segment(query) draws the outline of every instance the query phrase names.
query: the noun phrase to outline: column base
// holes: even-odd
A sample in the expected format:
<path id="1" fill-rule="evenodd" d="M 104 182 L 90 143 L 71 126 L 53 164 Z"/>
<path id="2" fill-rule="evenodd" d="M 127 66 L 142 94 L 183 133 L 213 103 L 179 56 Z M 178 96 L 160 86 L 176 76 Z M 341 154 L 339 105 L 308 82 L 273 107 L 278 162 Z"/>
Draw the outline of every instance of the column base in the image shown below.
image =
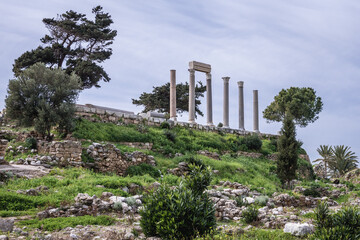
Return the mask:
<path id="1" fill-rule="evenodd" d="M 245 131 L 245 129 L 243 128 L 239 128 L 240 131 Z"/>
<path id="2" fill-rule="evenodd" d="M 197 123 L 193 120 L 189 120 L 188 123 L 192 124 L 196 124 Z"/>
<path id="3" fill-rule="evenodd" d="M 177 121 L 177 118 L 175 117 L 170 117 L 169 119 L 175 122 Z"/>
<path id="4" fill-rule="evenodd" d="M 258 130 L 254 130 L 254 133 L 260 133 L 260 131 Z"/>
<path id="5" fill-rule="evenodd" d="M 212 123 L 207 123 L 207 126 L 212 127 L 216 126 L 211 122 Z"/>
<path id="6" fill-rule="evenodd" d="M 221 128 L 229 128 L 229 126 L 224 126 Z"/>

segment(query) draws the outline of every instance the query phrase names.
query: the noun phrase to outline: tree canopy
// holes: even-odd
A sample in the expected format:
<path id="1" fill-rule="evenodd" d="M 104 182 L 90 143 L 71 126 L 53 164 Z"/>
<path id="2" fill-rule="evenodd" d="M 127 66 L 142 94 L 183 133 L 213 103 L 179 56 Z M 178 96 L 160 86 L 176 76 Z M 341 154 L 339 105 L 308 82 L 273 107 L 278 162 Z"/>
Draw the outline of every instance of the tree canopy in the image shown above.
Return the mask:
<path id="1" fill-rule="evenodd" d="M 20 73 L 17 79 L 9 80 L 8 93 L 5 100 L 6 106 L 6 113 L 7 117 L 18 121 L 20 125 L 27 126 L 34 125 L 36 131 L 50 138 L 50 131 L 52 126 L 58 126 L 61 133 L 66 133 L 70 131 L 73 126 L 72 120 L 75 109 L 75 104 L 80 88 L 80 78 L 74 74 L 67 75 L 64 70 L 58 69 L 50 69 L 41 63 L 37 63 Z"/>
<path id="2" fill-rule="evenodd" d="M 68 75 L 74 72 L 81 78 L 82 88 L 91 88 L 92 86 L 99 87 L 98 82 L 102 80 L 107 82 L 111 79 L 100 64 L 112 55 L 112 50 L 110 47 L 118 31 L 108 28 L 113 22 L 109 14 L 103 12 L 101 6 L 97 6 L 91 10 L 95 16 L 95 20 L 91 20 L 87 19 L 85 14 L 78 13 L 71 10 L 57 16 L 57 18 L 44 18 L 43 22 L 49 31 L 41 40 L 42 45 L 33 50 L 23 53 L 15 62 L 13 66 L 13 72 L 17 78 L 23 70 L 38 62 L 42 62 L 51 68 L 61 68 L 65 70 Z"/>
<path id="3" fill-rule="evenodd" d="M 263 117 L 269 121 L 269 122 L 273 121 L 280 122 L 284 119 L 287 112 L 293 116 L 295 123 L 299 125 L 300 127 L 304 127 L 318 119 L 318 115 L 322 110 L 323 104 L 320 97 L 317 97 L 314 89 L 308 87 L 304 88 L 292 87 L 288 89 L 282 89 L 277 96 L 274 97 L 274 101 L 263 111 Z"/>
<path id="4" fill-rule="evenodd" d="M 132 99 L 132 103 L 138 106 L 142 104 L 145 108 L 142 112 L 154 111 L 158 111 L 164 113 L 170 113 L 170 83 L 165 84 L 157 87 L 153 87 L 153 91 L 150 93 L 143 92 L 138 99 Z M 185 84 L 181 83 L 176 85 L 176 109 L 177 113 L 188 112 L 189 90 L 189 86 L 187 82 Z M 204 92 L 206 91 L 206 86 L 203 86 L 202 82 L 199 81 L 195 88 L 195 115 L 200 114 L 198 115 L 203 116 L 202 110 L 200 112 L 199 106 L 202 102 L 198 99 L 204 96 Z"/>

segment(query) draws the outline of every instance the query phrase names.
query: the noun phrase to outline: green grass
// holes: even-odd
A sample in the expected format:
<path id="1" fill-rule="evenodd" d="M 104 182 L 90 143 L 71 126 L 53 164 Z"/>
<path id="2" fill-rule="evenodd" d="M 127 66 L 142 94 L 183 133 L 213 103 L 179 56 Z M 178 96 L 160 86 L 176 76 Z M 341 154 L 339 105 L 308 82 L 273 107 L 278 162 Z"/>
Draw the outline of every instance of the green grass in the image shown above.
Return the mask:
<path id="1" fill-rule="evenodd" d="M 41 220 L 38 219 L 24 220 L 17 223 L 20 226 L 25 226 L 30 229 L 35 228 L 41 229 L 47 231 L 61 230 L 67 227 L 75 227 L 78 225 L 84 225 L 82 226 L 91 225 L 99 225 L 108 226 L 114 224 L 116 220 L 109 216 L 101 215 L 96 217 L 87 215 L 85 216 L 71 217 L 67 217 L 49 218 Z"/>
<path id="2" fill-rule="evenodd" d="M 118 196 L 128 196 L 128 194 L 120 189 L 123 187 L 128 186 L 132 183 L 134 183 L 145 187 L 157 180 L 148 175 L 128 177 L 122 177 L 114 175 L 106 175 L 92 172 L 92 171 L 79 168 L 62 169 L 56 168 L 51 171 L 49 175 L 40 178 L 30 179 L 23 179 L 19 178 L 11 180 L 0 186 L 0 211 L 24 211 L 39 208 L 41 209 L 47 206 L 54 206 L 58 207 L 63 202 L 73 202 L 75 196 L 79 193 L 87 193 L 91 196 L 94 195 L 101 196 L 102 192 L 111 192 Z M 43 192 L 38 196 L 29 196 L 15 193 L 16 190 L 23 189 L 23 190 L 37 187 L 40 186 L 47 186 L 50 191 Z M 96 187 L 96 185 L 103 185 L 105 188 Z M 9 188 L 13 191 L 8 191 Z M 11 213 L 16 215 L 18 213 Z"/>
<path id="3" fill-rule="evenodd" d="M 241 234 L 238 234 L 235 233 L 231 235 L 228 235 L 224 233 L 212 234 L 197 238 L 195 239 L 201 240 L 199 239 L 212 240 L 270 240 L 268 239 L 275 240 L 292 240 L 303 239 L 305 238 L 300 238 L 293 236 L 289 233 L 285 233 L 281 230 L 270 230 L 258 229 L 254 229 Z"/>

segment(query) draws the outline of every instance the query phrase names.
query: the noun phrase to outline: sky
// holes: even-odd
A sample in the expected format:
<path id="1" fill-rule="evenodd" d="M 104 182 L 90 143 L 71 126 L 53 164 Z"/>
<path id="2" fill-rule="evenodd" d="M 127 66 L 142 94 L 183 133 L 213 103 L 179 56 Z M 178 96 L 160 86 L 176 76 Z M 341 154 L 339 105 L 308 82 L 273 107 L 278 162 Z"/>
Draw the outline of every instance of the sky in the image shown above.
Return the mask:
<path id="1" fill-rule="evenodd" d="M 223 106 L 223 76 L 230 76 L 230 128 L 238 128 L 238 81 L 244 81 L 245 121 L 245 130 L 252 130 L 252 91 L 256 89 L 259 93 L 260 132 L 276 134 L 281 128 L 281 123 L 267 123 L 261 113 L 273 100 L 280 90 L 292 87 L 312 87 L 322 99 L 324 106 L 318 120 L 304 128 L 297 127 L 297 138 L 304 142 L 303 146 L 313 160 L 319 157 L 316 150 L 320 145 L 347 145 L 360 157 L 360 47 L 360 0 L 226 0 L 180 0 L 176 1 L 156 0 L 106 0 L 102 1 L 86 0 L 71 1 L 67 0 L 31 0 L 0 1 L 0 109 L 4 108 L 8 81 L 13 78 L 12 63 L 24 52 L 38 47 L 43 36 L 48 33 L 42 22 L 42 18 L 51 18 L 70 10 L 87 14 L 88 18 L 92 18 L 91 9 L 100 3 L 104 11 L 110 13 L 114 22 L 112 28 L 117 30 L 118 34 L 112 46 L 113 56 L 102 65 L 111 78 L 109 83 L 100 82 L 101 87 L 81 91 L 78 101 L 79 105 L 88 103 L 131 111 L 137 113 L 142 111 L 142 107 L 133 106 L 131 99 L 139 97 L 142 92 L 151 92 L 153 86 L 163 85 L 170 80 L 170 69 L 176 69 L 177 83 L 189 81 L 188 63 L 193 60 L 210 64 L 212 68 L 213 106 L 213 118 L 215 124 L 222 122 Z M 206 98 L 203 98 L 200 108 L 205 114 L 197 119 L 197 123 L 206 124 Z M 196 81 L 206 82 L 205 73 L 196 72 Z M 179 119 L 183 121 L 188 121 L 188 114 L 184 113 Z"/>

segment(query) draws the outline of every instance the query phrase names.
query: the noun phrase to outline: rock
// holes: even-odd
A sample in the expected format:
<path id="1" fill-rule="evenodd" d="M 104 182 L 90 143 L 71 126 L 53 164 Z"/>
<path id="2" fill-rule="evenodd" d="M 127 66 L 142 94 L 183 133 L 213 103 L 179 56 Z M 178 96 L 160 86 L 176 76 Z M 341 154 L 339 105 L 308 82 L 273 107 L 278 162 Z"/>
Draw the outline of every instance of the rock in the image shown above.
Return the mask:
<path id="1" fill-rule="evenodd" d="M 314 232 L 314 227 L 312 224 L 304 223 L 302 224 L 298 223 L 286 223 L 284 228 L 284 232 L 289 233 L 290 233 L 293 235 L 301 237 Z"/>
<path id="2" fill-rule="evenodd" d="M 12 232 L 13 230 L 14 224 L 14 220 L 12 219 L 1 219 L 0 217 L 0 231 L 5 232 Z"/>
<path id="3" fill-rule="evenodd" d="M 124 236 L 124 240 L 131 240 L 135 239 L 135 238 L 134 234 L 133 234 L 129 232 L 127 232 Z"/>
<path id="4" fill-rule="evenodd" d="M 255 201 L 255 199 L 251 197 L 245 197 L 244 201 L 245 200 L 248 204 L 253 204 Z"/>
<path id="5" fill-rule="evenodd" d="M 0 240 L 8 240 L 9 238 L 5 235 L 0 235 Z"/>

